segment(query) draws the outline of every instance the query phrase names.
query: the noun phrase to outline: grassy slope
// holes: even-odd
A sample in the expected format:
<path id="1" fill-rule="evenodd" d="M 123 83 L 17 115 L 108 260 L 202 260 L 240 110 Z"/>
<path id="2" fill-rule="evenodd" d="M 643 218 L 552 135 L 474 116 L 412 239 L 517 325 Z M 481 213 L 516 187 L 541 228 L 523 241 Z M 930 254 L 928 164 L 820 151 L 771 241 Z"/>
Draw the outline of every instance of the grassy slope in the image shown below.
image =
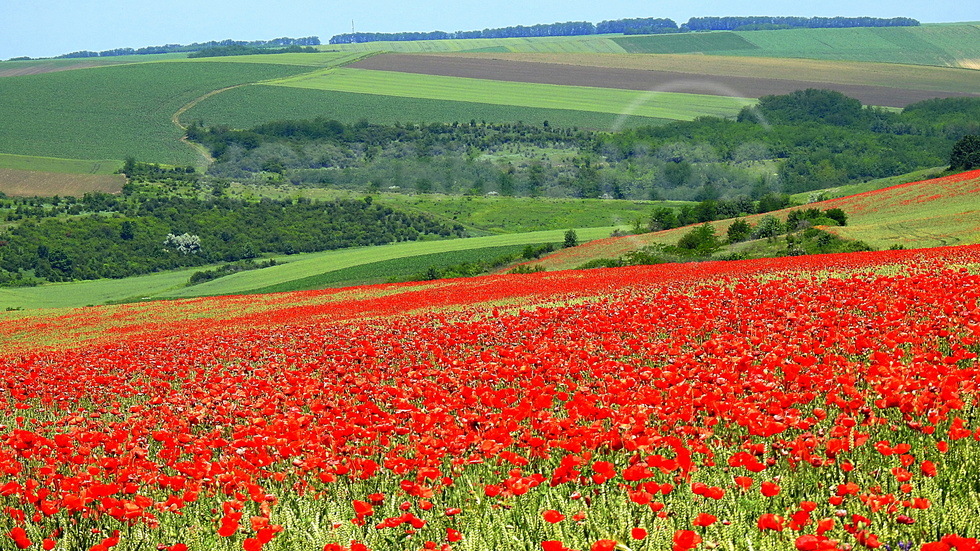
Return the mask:
<path id="1" fill-rule="evenodd" d="M 266 84 L 312 89 L 453 101 L 460 101 L 550 109 L 565 109 L 690 121 L 700 115 L 731 116 L 754 101 L 742 98 L 661 92 L 649 92 L 587 87 L 510 82 L 392 72 L 351 69 L 336 69 L 284 79 Z"/>
<path id="2" fill-rule="evenodd" d="M 65 308 L 144 298 L 176 298 L 247 293 L 253 290 L 307 278 L 314 278 L 334 271 L 361 265 L 422 255 L 486 248 L 563 242 L 565 230 L 547 231 L 439 241 L 407 242 L 375 247 L 367 247 L 279 257 L 280 265 L 264 269 L 238 273 L 192 287 L 184 287 L 192 273 L 202 268 L 148 275 L 118 280 L 103 280 L 53 284 L 30 288 L 0 288 L 0 308 Z M 613 227 L 575 229 L 581 242 L 608 237 Z"/>
<path id="3" fill-rule="evenodd" d="M 842 208 L 849 216 L 848 226 L 831 228 L 831 232 L 846 238 L 863 240 L 877 249 L 898 245 L 908 248 L 919 248 L 980 243 L 980 170 L 949 177 L 898 184 L 886 188 L 806 205 L 822 209 Z M 686 227 L 661 232 L 600 240 L 578 247 L 557 252 L 531 264 L 539 265 L 549 270 L 571 269 L 597 258 L 614 258 L 652 243 L 675 244 L 691 227 Z M 724 235 L 732 220 L 712 222 L 718 233 Z M 764 215 L 753 215 L 745 219 L 754 225 Z M 791 209 L 770 213 L 784 218 Z"/>

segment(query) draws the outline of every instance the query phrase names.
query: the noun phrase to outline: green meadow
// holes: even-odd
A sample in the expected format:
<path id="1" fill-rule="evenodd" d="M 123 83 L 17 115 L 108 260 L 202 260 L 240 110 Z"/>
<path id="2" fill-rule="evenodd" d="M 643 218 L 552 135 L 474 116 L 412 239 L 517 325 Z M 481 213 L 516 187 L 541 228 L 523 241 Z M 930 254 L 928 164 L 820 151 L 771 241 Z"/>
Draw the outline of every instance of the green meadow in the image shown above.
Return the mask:
<path id="1" fill-rule="evenodd" d="M 277 266 L 234 274 L 194 286 L 186 286 L 192 273 L 209 268 L 203 267 L 116 280 L 110 279 L 51 284 L 25 288 L 0 288 L 0 309 L 68 308 L 116 302 L 250 293 L 257 289 L 288 286 L 295 290 L 337 285 L 342 282 L 322 283 L 331 279 L 330 273 L 367 264 L 377 264 L 371 270 L 389 271 L 405 271 L 404 262 L 398 262 L 403 268 L 386 268 L 377 263 L 419 256 L 483 249 L 492 258 L 500 255 L 495 251 L 500 247 L 523 247 L 529 244 L 563 243 L 565 229 L 535 232 L 435 241 L 404 242 L 381 246 L 355 248 L 279 257 Z M 580 242 L 608 237 L 614 226 L 593 228 L 579 228 L 575 230 Z M 339 277 L 346 279 L 352 272 L 346 272 Z"/>
<path id="2" fill-rule="evenodd" d="M 652 92 L 616 89 L 513 82 L 355 69 L 330 69 L 265 83 L 272 86 L 292 87 L 378 95 L 518 106 L 534 108 L 579 110 L 620 115 L 624 117 L 634 116 L 679 120 L 692 120 L 699 116 L 734 116 L 742 108 L 755 102 L 745 98 L 664 92 Z"/>

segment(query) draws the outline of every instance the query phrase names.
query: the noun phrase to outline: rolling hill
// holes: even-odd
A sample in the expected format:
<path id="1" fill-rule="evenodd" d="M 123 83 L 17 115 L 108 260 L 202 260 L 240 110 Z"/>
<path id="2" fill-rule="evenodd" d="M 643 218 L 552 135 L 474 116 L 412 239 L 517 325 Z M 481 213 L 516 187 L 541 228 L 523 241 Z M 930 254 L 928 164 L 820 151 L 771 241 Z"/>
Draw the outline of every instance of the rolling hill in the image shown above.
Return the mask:
<path id="1" fill-rule="evenodd" d="M 980 243 L 980 169 L 949 176 L 905 183 L 843 197 L 807 204 L 805 208 L 841 208 L 848 214 L 847 226 L 827 228 L 830 232 L 845 238 L 862 240 L 876 248 L 899 246 L 906 248 L 922 248 Z M 550 270 L 572 269 L 595 259 L 615 258 L 650 244 L 675 244 L 692 226 L 688 226 L 659 232 L 598 240 L 575 248 L 560 251 L 528 264 Z M 745 220 L 755 225 L 764 216 L 773 215 L 783 219 L 795 208 L 759 215 L 746 216 Z M 724 235 L 732 219 L 711 222 L 718 233 Z"/>

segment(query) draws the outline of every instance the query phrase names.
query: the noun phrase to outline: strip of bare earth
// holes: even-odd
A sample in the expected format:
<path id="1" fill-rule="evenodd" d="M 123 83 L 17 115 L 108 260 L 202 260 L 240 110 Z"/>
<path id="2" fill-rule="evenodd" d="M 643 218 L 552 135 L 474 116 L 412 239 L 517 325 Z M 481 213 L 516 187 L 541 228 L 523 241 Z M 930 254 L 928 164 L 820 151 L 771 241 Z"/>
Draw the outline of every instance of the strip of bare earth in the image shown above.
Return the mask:
<path id="1" fill-rule="evenodd" d="M 116 193 L 120 192 L 125 181 L 125 177 L 118 174 L 69 174 L 8 169 L 0 169 L 0 191 L 8 196 L 81 196 L 88 192 L 95 192 Z"/>
<path id="2" fill-rule="evenodd" d="M 717 74 L 709 75 L 688 72 L 569 64 L 453 55 L 405 54 L 384 54 L 367 58 L 351 65 L 352 68 L 516 82 L 672 92 L 756 98 L 766 95 L 786 94 L 800 89 L 813 88 L 833 89 L 860 100 L 863 104 L 893 107 L 903 107 L 925 99 L 966 96 L 980 97 L 980 93 L 917 89 L 835 82 Z"/>

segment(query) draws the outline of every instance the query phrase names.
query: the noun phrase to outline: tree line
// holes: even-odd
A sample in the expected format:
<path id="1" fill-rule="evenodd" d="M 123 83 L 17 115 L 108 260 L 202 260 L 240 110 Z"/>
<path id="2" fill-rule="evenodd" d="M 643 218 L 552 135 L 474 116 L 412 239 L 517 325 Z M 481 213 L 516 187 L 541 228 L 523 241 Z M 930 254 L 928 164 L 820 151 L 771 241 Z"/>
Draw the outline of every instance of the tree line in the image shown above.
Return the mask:
<path id="1" fill-rule="evenodd" d="M 119 48 L 100 51 L 78 51 L 58 56 L 55 59 L 68 58 L 81 58 L 160 54 L 167 53 L 187 53 L 200 51 L 213 48 L 241 47 L 261 49 L 270 48 L 317 46 L 321 44 L 320 39 L 315 36 L 298 38 L 282 37 L 269 40 L 239 41 L 229 39 L 184 45 L 180 44 L 171 44 L 138 48 Z"/>
<path id="2" fill-rule="evenodd" d="M 24 220 L 0 234 L 0 285 L 18 285 L 100 278 L 120 278 L 163 270 L 250 259 L 264 255 L 309 252 L 421 239 L 425 237 L 461 237 L 464 231 L 461 225 L 439 221 L 426 214 L 407 213 L 374 203 L 371 199 L 326 201 L 265 199 L 255 202 L 226 198 L 209 198 L 122 196 L 94 193 L 70 203 L 79 210 L 75 216 L 57 216 L 56 209 L 51 209 L 53 216 Z"/>
<path id="3" fill-rule="evenodd" d="M 491 38 L 516 38 L 589 35 L 618 33 L 629 34 L 651 34 L 721 30 L 759 30 L 785 28 L 833 28 L 919 26 L 919 22 L 913 18 L 899 17 L 889 19 L 868 17 L 784 17 L 761 16 L 757 17 L 693 17 L 679 27 L 676 22 L 668 18 L 637 18 L 609 20 L 595 24 L 585 21 L 558 22 L 550 24 L 523 25 L 477 30 L 448 32 L 442 31 L 382 33 L 358 32 L 340 34 L 330 37 L 329 44 L 343 44 L 382 41 L 404 41 Z"/>

